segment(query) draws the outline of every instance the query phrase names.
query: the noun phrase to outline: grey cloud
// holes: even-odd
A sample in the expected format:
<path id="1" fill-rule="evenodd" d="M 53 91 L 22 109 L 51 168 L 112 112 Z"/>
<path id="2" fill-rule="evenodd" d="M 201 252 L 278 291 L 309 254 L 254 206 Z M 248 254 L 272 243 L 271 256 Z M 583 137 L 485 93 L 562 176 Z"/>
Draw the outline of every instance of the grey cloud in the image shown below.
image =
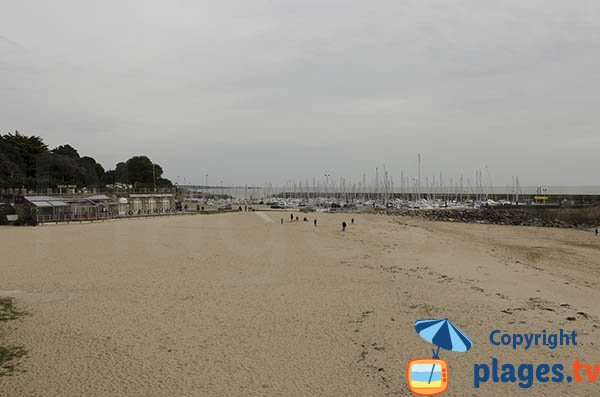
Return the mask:
<path id="1" fill-rule="evenodd" d="M 513 175 L 519 175 L 523 184 L 598 184 L 595 175 L 598 148 L 596 110 L 600 60 L 600 6 L 596 2 L 530 1 L 377 1 L 299 1 L 147 2 L 37 1 L 0 6 L 0 117 L 3 131 L 15 130 L 43 135 L 52 146 L 69 142 L 109 167 L 135 153 L 147 153 L 161 163 L 169 176 L 185 176 L 188 181 L 202 182 L 206 171 L 227 183 L 282 183 L 292 178 L 311 180 L 327 172 L 357 180 L 384 163 L 393 175 L 415 171 L 415 153 L 423 153 L 426 172 L 433 175 L 442 171 L 457 178 L 487 164 L 497 184 L 509 184 Z"/>

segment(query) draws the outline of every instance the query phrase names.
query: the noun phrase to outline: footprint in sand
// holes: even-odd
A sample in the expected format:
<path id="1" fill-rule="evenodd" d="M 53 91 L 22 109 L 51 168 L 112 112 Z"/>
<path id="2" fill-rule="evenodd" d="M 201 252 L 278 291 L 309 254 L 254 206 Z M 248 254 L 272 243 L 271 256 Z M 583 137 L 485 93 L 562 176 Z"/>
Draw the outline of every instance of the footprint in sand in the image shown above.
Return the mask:
<path id="1" fill-rule="evenodd" d="M 381 265 L 381 269 L 386 272 L 393 273 L 399 273 L 404 269 L 398 266 L 387 266 Z"/>
<path id="2" fill-rule="evenodd" d="M 454 278 L 448 276 L 443 274 L 442 274 L 438 277 L 440 277 L 438 281 L 441 282 L 450 282 L 454 281 Z"/>
<path id="3" fill-rule="evenodd" d="M 589 319 L 590 317 L 587 313 L 580 311 L 576 313 L 586 319 Z"/>

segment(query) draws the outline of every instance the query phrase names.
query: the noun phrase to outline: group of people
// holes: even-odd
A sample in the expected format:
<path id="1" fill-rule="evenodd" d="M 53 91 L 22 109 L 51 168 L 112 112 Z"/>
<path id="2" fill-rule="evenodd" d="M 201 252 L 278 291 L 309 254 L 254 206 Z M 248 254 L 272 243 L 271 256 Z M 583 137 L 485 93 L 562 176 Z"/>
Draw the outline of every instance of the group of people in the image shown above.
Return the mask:
<path id="1" fill-rule="evenodd" d="M 292 212 L 290 215 L 290 222 L 299 221 L 299 217 L 294 215 Z M 315 227 L 317 226 L 317 219 L 315 218 L 313 222 Z M 303 220 L 304 222 L 308 222 L 309 221 L 307 217 L 304 217 Z M 281 224 L 285 223 L 284 222 L 284 220 L 282 217 L 281 219 Z"/>
<path id="2" fill-rule="evenodd" d="M 294 215 L 292 212 L 290 215 L 290 222 L 299 221 L 299 217 Z M 347 227 L 347 224 L 345 220 L 342 223 L 342 231 L 345 231 Z M 315 227 L 317 227 L 318 222 L 316 218 L 313 221 Z M 307 222 L 309 221 L 307 217 L 304 217 L 302 221 Z M 354 218 L 351 218 L 351 224 L 353 225 L 355 221 Z M 281 218 L 280 220 L 281 224 L 283 224 L 285 219 Z"/>

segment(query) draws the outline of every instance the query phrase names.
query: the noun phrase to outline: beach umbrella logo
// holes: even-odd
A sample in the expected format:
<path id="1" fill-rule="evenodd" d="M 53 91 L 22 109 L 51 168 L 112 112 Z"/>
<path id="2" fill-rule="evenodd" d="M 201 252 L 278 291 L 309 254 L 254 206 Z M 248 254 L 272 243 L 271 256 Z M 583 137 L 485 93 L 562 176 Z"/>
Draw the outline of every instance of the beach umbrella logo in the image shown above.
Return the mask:
<path id="1" fill-rule="evenodd" d="M 449 379 L 447 362 L 439 357 L 440 349 L 458 352 L 467 352 L 472 346 L 472 342 L 469 337 L 447 319 L 428 319 L 415 321 L 415 331 L 425 340 L 437 347 L 432 349 L 433 357 L 431 358 L 414 359 L 409 362 L 407 372 L 407 382 L 410 389 L 414 394 L 426 396 L 432 396 L 444 393 L 448 388 L 448 383 Z"/>

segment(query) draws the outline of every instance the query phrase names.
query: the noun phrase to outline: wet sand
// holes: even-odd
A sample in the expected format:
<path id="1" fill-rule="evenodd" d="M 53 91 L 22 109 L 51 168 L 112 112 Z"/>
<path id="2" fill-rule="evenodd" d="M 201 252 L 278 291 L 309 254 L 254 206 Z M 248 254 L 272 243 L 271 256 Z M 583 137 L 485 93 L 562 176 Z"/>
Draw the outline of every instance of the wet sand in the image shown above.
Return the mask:
<path id="1" fill-rule="evenodd" d="M 469 353 L 440 352 L 450 365 L 450 396 L 570 396 L 597 395 L 598 384 L 536 384 L 527 391 L 514 384 L 483 384 L 481 389 L 473 389 L 473 365 L 497 358 L 503 363 L 571 363 L 576 359 L 600 364 L 600 346 L 597 342 L 600 313 L 600 239 L 585 231 L 431 222 L 425 220 L 371 215 L 354 215 L 356 223 L 342 233 L 340 223 L 351 215 L 318 214 L 318 228 L 311 224 L 315 214 L 306 214 L 311 222 L 289 222 L 289 214 L 274 212 L 171 217 L 29 228 L 0 227 L 0 296 L 13 296 L 18 306 L 31 314 L 0 326 L 0 344 L 24 345 L 29 353 L 14 376 L 0 378 L 0 396 L 235 396 L 292 395 L 353 396 L 410 395 L 404 376 L 409 359 L 431 356 L 431 346 L 414 332 L 415 319 L 447 317 L 469 335 L 475 344 Z M 578 347 L 564 347 L 551 351 L 541 346 L 525 351 L 490 345 L 488 337 L 493 328 L 509 332 L 554 332 L 562 329 L 578 332 Z"/>

